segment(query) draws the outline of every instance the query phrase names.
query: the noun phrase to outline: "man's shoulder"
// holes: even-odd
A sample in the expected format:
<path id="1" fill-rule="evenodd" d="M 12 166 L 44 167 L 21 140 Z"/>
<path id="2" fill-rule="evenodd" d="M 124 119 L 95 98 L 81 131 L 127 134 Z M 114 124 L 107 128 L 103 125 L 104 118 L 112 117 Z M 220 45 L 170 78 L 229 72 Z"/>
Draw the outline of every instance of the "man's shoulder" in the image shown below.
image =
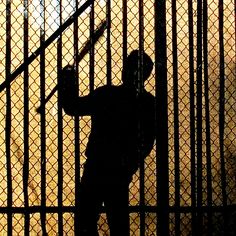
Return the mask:
<path id="1" fill-rule="evenodd" d="M 118 86 L 110 85 L 103 85 L 99 87 L 94 90 L 94 92 L 100 93 L 101 92 L 109 92 L 114 91 L 118 89 Z"/>
<path id="2" fill-rule="evenodd" d="M 120 92 L 121 94 L 122 92 L 120 88 L 120 86 L 108 85 L 104 85 L 99 87 L 94 90 L 94 94 L 99 97 L 101 96 L 104 97 L 114 97 L 119 96 Z"/>
<path id="3" fill-rule="evenodd" d="M 142 95 L 142 97 L 144 101 L 153 105 L 154 105 L 155 101 L 155 97 L 149 92 L 145 91 L 144 92 Z"/>
<path id="4" fill-rule="evenodd" d="M 101 86 L 95 89 L 92 94 L 93 94 L 93 98 L 94 98 L 96 103 L 96 101 L 99 102 L 101 100 L 105 102 L 109 102 L 112 98 L 113 99 L 118 96 L 119 93 L 118 88 L 117 86 L 106 85 L 102 85 L 104 86 Z"/>

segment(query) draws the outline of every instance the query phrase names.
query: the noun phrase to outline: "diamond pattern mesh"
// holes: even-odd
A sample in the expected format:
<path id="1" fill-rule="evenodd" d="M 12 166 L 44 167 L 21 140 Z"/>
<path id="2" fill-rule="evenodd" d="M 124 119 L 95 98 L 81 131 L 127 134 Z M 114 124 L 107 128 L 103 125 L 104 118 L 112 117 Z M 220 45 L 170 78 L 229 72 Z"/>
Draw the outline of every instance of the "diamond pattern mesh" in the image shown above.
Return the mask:
<path id="1" fill-rule="evenodd" d="M 66 210 L 62 213 L 64 235 L 74 235 L 76 195 L 75 191 L 78 172 L 75 168 L 77 157 L 75 147 L 79 147 L 80 177 L 83 172 L 83 165 L 86 159 L 85 152 L 91 125 L 90 117 L 82 117 L 77 121 L 62 112 L 62 120 L 58 115 L 58 100 L 56 92 L 45 106 L 45 126 L 42 126 L 43 118 L 35 110 L 40 104 L 43 85 L 45 88 L 45 98 L 57 84 L 58 53 L 61 53 L 62 67 L 73 62 L 75 55 L 75 42 L 78 42 L 79 51 L 90 36 L 90 23 L 91 7 L 78 17 L 78 26 L 73 24 L 61 34 L 62 48 L 58 49 L 57 39 L 47 47 L 44 54 L 36 58 L 28 67 L 29 82 L 28 87 L 28 150 L 24 150 L 25 138 L 25 105 L 24 74 L 20 74 L 11 84 L 10 90 L 11 96 L 11 122 L 10 147 L 6 146 L 6 135 L 7 99 L 5 90 L 0 93 L 0 220 L 0 232 L 4 235 L 8 233 L 8 220 L 7 207 L 9 203 L 7 156 L 7 149 L 10 149 L 10 161 L 12 192 L 12 235 L 23 235 L 25 231 L 25 218 L 24 211 L 25 203 L 23 171 L 27 151 L 29 156 L 28 187 L 28 203 L 31 210 L 29 225 L 30 235 L 42 235 L 40 208 L 45 197 L 45 206 L 49 209 L 46 215 L 46 228 L 48 235 L 57 235 L 59 230 L 58 223 L 58 201 L 59 183 L 58 171 L 60 167 L 57 159 L 60 154 L 58 137 L 61 132 L 63 141 L 62 150 L 63 154 L 62 165 L 62 204 Z M 189 1 L 176 0 L 177 28 L 177 47 L 178 65 L 177 69 L 178 83 L 178 114 L 179 172 L 176 172 L 175 123 L 174 125 L 173 43 L 172 0 L 166 0 L 168 105 L 169 167 L 169 203 L 170 207 L 169 224 L 170 235 L 176 235 L 176 222 L 175 207 L 177 203 L 176 194 L 176 179 L 179 179 L 179 201 L 180 211 L 193 205 L 191 192 L 192 188 L 191 150 L 197 147 L 191 147 L 189 73 L 190 62 L 189 27 Z M 27 34 L 29 56 L 39 47 L 43 39 L 47 40 L 55 30 L 73 14 L 77 5 L 81 6 L 85 1 L 63 0 L 60 7 L 58 0 L 47 1 L 8 0 L 0 2 L 0 83 L 6 79 L 6 71 L 14 72 L 24 61 L 25 35 Z M 223 178 L 219 135 L 220 73 L 219 6 L 217 1 L 210 0 L 207 7 L 208 23 L 207 37 L 208 55 L 207 63 L 208 79 L 203 73 L 202 142 L 202 206 L 208 206 L 209 194 L 212 198 L 212 206 L 221 207 L 224 201 L 222 190 Z M 231 205 L 236 204 L 236 188 L 235 184 L 236 172 L 236 117 L 235 24 L 234 0 L 225 0 L 223 4 L 224 21 L 223 38 L 225 82 L 224 95 L 224 155 L 227 204 Z M 112 84 L 117 85 L 121 84 L 123 41 L 123 2 L 111 0 L 111 58 L 107 58 L 107 31 L 96 44 L 94 50 L 94 76 L 90 72 L 91 59 L 87 54 L 78 65 L 79 93 L 82 97 L 90 92 L 90 76 L 94 77 L 94 89 L 107 83 L 107 66 L 110 59 L 112 67 L 111 76 Z M 157 223 L 158 219 L 156 212 L 158 187 L 156 183 L 156 145 L 144 162 L 144 204 L 147 209 L 144 214 L 145 236 L 158 235 Z M 144 49 L 155 63 L 155 26 L 154 0 L 144 0 Z M 142 220 L 139 210 L 140 198 L 140 172 L 137 171 L 130 186 L 130 235 L 140 235 Z M 127 0 L 127 45 L 128 53 L 139 47 L 139 1 Z M 197 93 L 197 33 L 197 0 L 193 0 L 194 91 Z M 179 228 L 181 235 L 191 235 L 192 213 L 184 211 L 179 214 Z M 94 23 L 95 29 L 106 16 L 106 0 L 99 0 L 94 2 Z M 223 214 L 219 212 L 212 215 L 213 235 L 220 235 L 223 231 Z M 109 235 L 106 214 L 101 214 L 99 225 L 100 235 Z M 146 90 L 155 95 L 155 70 L 145 85 Z M 45 180 L 46 196 L 42 196 L 42 156 L 45 152 Z M 207 106 L 209 106 L 210 144 L 210 158 L 207 154 Z M 233 233 L 234 227 L 235 211 L 229 217 L 228 226 Z M 204 214 L 203 218 L 204 226 L 203 233 L 207 235 L 208 215 Z M 211 158 L 210 166 L 211 190 L 209 187 L 207 166 Z M 209 91 L 209 105 L 206 101 L 204 89 Z M 7 65 L 6 55 L 10 56 L 10 65 Z M 11 25 L 11 32 L 7 31 L 7 22 Z M 41 139 L 41 133 L 45 131 L 45 140 Z M 6 45 L 10 39 L 10 51 Z M 62 122 L 62 129 L 59 128 L 58 122 Z M 10 5 L 10 16 L 6 11 Z M 79 121 L 79 129 L 74 128 Z M 209 81 L 206 89 L 205 80 Z M 45 77 L 45 85 L 41 81 Z"/>

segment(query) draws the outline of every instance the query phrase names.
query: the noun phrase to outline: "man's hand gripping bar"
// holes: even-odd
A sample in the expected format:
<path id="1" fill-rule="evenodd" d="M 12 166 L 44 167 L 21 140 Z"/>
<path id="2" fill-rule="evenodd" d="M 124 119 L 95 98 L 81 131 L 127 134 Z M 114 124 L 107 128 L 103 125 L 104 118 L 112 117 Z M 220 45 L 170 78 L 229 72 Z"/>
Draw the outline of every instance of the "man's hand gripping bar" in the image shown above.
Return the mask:
<path id="1" fill-rule="evenodd" d="M 107 24 L 106 20 L 105 20 L 101 22 L 101 23 L 98 27 L 96 31 L 95 31 L 93 35 L 92 40 L 90 39 L 85 43 L 83 48 L 78 56 L 78 62 L 77 60 L 78 64 L 90 50 L 96 43 L 103 34 L 106 28 L 107 28 Z M 59 87 L 57 84 L 52 90 L 48 96 L 44 101 L 36 110 L 37 113 L 41 113 L 45 105 L 51 98 L 58 89 Z"/>

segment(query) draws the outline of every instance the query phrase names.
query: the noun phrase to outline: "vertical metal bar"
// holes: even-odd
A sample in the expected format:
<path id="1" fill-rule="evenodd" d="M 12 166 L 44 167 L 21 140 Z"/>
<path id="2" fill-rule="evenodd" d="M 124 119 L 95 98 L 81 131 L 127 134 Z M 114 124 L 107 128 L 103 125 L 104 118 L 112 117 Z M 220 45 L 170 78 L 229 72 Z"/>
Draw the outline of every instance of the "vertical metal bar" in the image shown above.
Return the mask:
<path id="1" fill-rule="evenodd" d="M 122 51 L 123 69 L 124 69 L 127 56 L 127 0 L 123 0 L 122 10 L 123 18 L 122 26 L 123 30 L 123 44 Z M 129 222 L 128 223 L 130 227 L 130 217 L 128 218 Z M 129 202 L 129 193 L 128 191 L 128 195 L 127 198 Z"/>
<path id="2" fill-rule="evenodd" d="M 210 119 L 209 102 L 209 98 L 208 67 L 208 0 L 203 0 L 203 46 L 204 68 L 204 94 L 205 102 L 206 130 L 206 153 L 207 183 L 207 204 L 210 208 L 212 205 L 212 181 L 211 174 L 212 176 L 211 167 L 211 147 L 210 126 Z M 207 235 L 211 236 L 212 234 L 212 212 L 211 210 L 207 213 L 208 219 L 207 226 Z"/>
<path id="3" fill-rule="evenodd" d="M 224 136 L 225 114 L 225 70 L 224 49 L 224 2 L 223 0 L 219 0 L 219 6 L 218 4 L 219 12 L 219 34 L 220 66 L 220 89 L 219 94 L 220 92 L 219 107 L 219 135 L 220 149 L 221 171 L 221 182 L 223 206 L 224 225 L 225 235 L 227 235 L 227 213 L 225 212 L 227 204 L 227 200 L 226 181 L 226 172 L 225 168 L 224 151 Z"/>
<path id="4" fill-rule="evenodd" d="M 201 209 L 202 205 L 202 140 L 202 127 L 203 129 L 202 122 L 202 0 L 198 0 L 197 3 L 197 205 L 198 209 Z M 203 224 L 202 219 L 202 214 L 199 210 L 197 220 L 198 225 L 197 229 L 198 235 L 202 235 L 202 228 Z"/>
<path id="5" fill-rule="evenodd" d="M 12 195 L 12 181 L 11 160 L 11 91 L 10 84 L 6 86 L 6 110 L 5 131 L 5 135 L 6 153 L 6 157 L 7 179 L 7 205 L 8 209 L 7 218 L 7 232 L 9 236 L 13 235 L 12 234 L 12 202 L 13 204 Z M 6 80 L 10 79 L 11 69 L 11 0 L 7 0 L 6 3 L 6 62 L 6 75 Z"/>
<path id="6" fill-rule="evenodd" d="M 24 197 L 25 217 L 25 236 L 28 236 L 29 234 L 30 217 L 29 212 L 29 202 L 28 191 L 29 169 L 29 72 L 28 67 L 27 67 L 24 72 L 24 153 L 23 174 L 23 187 Z M 29 38 L 28 31 L 28 0 L 24 0 L 24 61 L 27 61 L 28 57 L 28 36 Z"/>
<path id="7" fill-rule="evenodd" d="M 40 123 L 41 129 L 41 208 L 42 206 L 41 215 L 41 224 L 43 236 L 47 234 L 46 229 L 46 119 L 45 104 L 44 99 L 45 101 L 45 49 L 41 51 L 40 58 L 40 85 L 41 87 L 40 92 L 40 96 L 42 108 L 41 119 L 41 125 Z M 43 45 L 45 41 L 45 2 L 44 0 L 40 0 L 40 16 L 42 23 L 41 21 L 40 32 L 40 45 Z"/>
<path id="8" fill-rule="evenodd" d="M 80 193 L 79 188 L 81 168 L 80 165 L 80 143 L 79 136 L 80 138 L 79 125 L 79 117 L 75 117 L 75 121 L 74 125 L 75 129 L 75 210 L 74 225 L 75 235 L 79 235 L 79 226 L 80 228 L 79 221 L 79 214 L 78 210 L 79 206 L 79 195 Z M 78 67 L 79 62 L 79 58 L 78 57 L 79 53 L 78 46 L 79 48 L 78 35 L 78 17 L 75 21 L 74 26 L 74 59 L 76 75 L 77 77 L 78 75 L 79 71 L 79 65 Z M 78 0 L 75 0 L 75 8 L 77 9 L 79 5 Z M 79 83 L 78 76 L 77 79 L 77 87 L 79 87 Z"/>
<path id="9" fill-rule="evenodd" d="M 192 217 L 192 235 L 196 235 L 196 214 L 195 210 L 196 204 L 196 186 L 195 161 L 195 130 L 195 99 L 194 78 L 194 51 L 193 30 L 193 4 L 192 0 L 188 0 L 188 6 L 189 36 L 189 83 L 190 91 L 189 89 L 190 101 L 190 144 L 191 172 L 191 195 Z"/>
<path id="10" fill-rule="evenodd" d="M 143 0 L 139 0 L 139 53 L 140 51 L 139 58 L 139 74 L 138 78 L 139 78 L 138 85 L 139 87 L 138 86 L 139 93 L 142 93 L 144 88 L 143 85 L 143 62 L 144 44 L 144 14 Z"/>
<path id="11" fill-rule="evenodd" d="M 142 158 L 142 147 L 143 137 L 141 124 L 141 120 L 139 120 L 139 143 L 140 143 L 139 147 L 139 151 L 140 167 L 140 176 L 139 180 L 140 186 L 140 236 L 144 236 L 145 234 L 145 177 L 144 179 L 145 172 L 144 165 L 144 161 Z M 143 63 L 144 43 L 144 13 L 143 0 L 139 0 L 139 59 L 138 64 L 139 62 L 138 80 L 139 78 L 138 85 L 138 95 L 142 94 L 144 89 L 143 80 L 144 82 L 143 73 Z M 139 115 L 141 118 L 141 110 L 139 110 Z"/>
<path id="12" fill-rule="evenodd" d="M 62 109 L 62 105 L 61 96 L 59 96 L 58 99 L 58 112 L 57 116 L 58 122 L 58 211 L 58 235 L 61 236 L 63 235 L 63 214 L 62 210 L 63 204 L 63 124 Z M 59 74 L 62 68 L 62 34 L 61 34 L 57 42 L 57 67 L 58 77 L 57 75 L 58 81 L 57 80 L 58 85 L 60 83 Z M 58 9 L 59 13 L 59 21 L 60 27 L 62 24 L 62 1 L 60 0 L 59 3 Z"/>
<path id="13" fill-rule="evenodd" d="M 166 0 L 156 0 L 155 3 L 155 66 L 156 78 L 155 76 L 156 84 L 156 125 L 157 165 L 157 193 L 158 215 L 157 234 L 161 236 L 169 235 L 169 194 L 168 161 L 168 107 L 167 98 L 168 94 L 167 85 L 167 61 L 166 38 Z"/>
<path id="14" fill-rule="evenodd" d="M 174 113 L 174 141 L 175 163 L 175 205 L 177 209 L 180 207 L 180 175 L 179 170 L 180 166 L 179 157 L 179 111 L 178 102 L 179 104 L 178 97 L 178 62 L 177 49 L 178 51 L 177 42 L 177 19 L 176 12 L 177 12 L 176 5 L 176 0 L 172 0 L 172 41 L 173 69 L 173 91 Z M 178 210 L 175 214 L 175 235 L 178 236 L 180 235 L 180 214 Z"/>
<path id="15" fill-rule="evenodd" d="M 110 85 L 112 84 L 111 77 L 111 0 L 107 0 L 106 11 L 107 28 L 107 84 Z"/>
<path id="16" fill-rule="evenodd" d="M 124 64 L 126 60 L 127 56 L 127 0 L 123 0 L 123 7 L 122 5 L 123 9 L 122 7 L 123 11 L 123 26 L 122 24 L 123 30 L 123 69 L 125 65 Z"/>
<path id="17" fill-rule="evenodd" d="M 94 44 L 93 40 L 94 30 L 94 3 L 93 1 L 91 5 L 90 20 L 90 40 L 92 47 L 91 45 L 90 54 L 90 73 L 89 77 L 90 81 L 89 85 L 90 89 L 90 92 L 94 90 L 94 65 L 95 67 L 94 58 L 95 60 L 94 51 Z"/>

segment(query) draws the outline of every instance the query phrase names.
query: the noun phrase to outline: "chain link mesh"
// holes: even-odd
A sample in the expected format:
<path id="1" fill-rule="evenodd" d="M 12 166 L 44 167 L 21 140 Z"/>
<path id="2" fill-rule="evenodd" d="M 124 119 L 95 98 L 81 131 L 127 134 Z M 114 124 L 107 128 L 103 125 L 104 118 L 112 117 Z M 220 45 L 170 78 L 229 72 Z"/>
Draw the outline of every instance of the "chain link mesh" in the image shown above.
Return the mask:
<path id="1" fill-rule="evenodd" d="M 63 0 L 60 10 L 59 1 L 55 0 L 50 1 L 46 0 L 43 6 L 41 1 L 28 1 L 28 8 L 25 12 L 24 0 L 0 1 L 0 83 L 6 79 L 6 53 L 10 54 L 11 58 L 10 72 L 12 72 L 24 62 L 24 36 L 26 32 L 23 22 L 27 18 L 28 40 L 28 50 L 30 54 L 38 48 L 43 35 L 46 40 L 60 25 L 60 18 L 63 23 L 76 9 L 76 1 Z M 29 65 L 29 95 L 28 99 L 29 109 L 29 151 L 29 166 L 28 195 L 30 207 L 40 207 L 42 199 L 41 190 L 41 160 L 42 142 L 46 143 L 46 207 L 58 208 L 58 114 L 57 95 L 56 93 L 46 105 L 45 112 L 45 140 L 40 140 L 42 129 L 41 124 L 42 120 L 35 110 L 40 104 L 41 88 L 40 56 Z M 191 189 L 191 166 L 190 153 L 191 149 L 190 134 L 189 51 L 189 8 L 188 1 L 177 0 L 177 30 L 178 80 L 179 134 L 179 154 L 180 208 L 192 206 Z M 235 184 L 236 172 L 236 117 L 235 24 L 234 0 L 227 0 L 223 2 L 224 20 L 224 45 L 225 95 L 224 156 L 226 175 L 227 205 L 236 204 L 236 188 Z M 218 1 L 208 1 L 208 40 L 208 78 L 209 88 L 210 132 L 211 162 L 212 205 L 217 207 L 223 205 L 219 132 L 220 66 L 219 28 L 218 24 L 219 12 Z M 12 229 L 13 235 L 23 235 L 25 226 L 24 213 L 14 213 L 14 209 L 25 207 L 23 188 L 24 142 L 24 81 L 23 73 L 11 84 L 11 159 L 12 189 L 13 225 Z M 63 206 L 74 208 L 76 199 L 75 190 L 76 183 L 75 156 L 75 145 L 79 145 L 80 155 L 81 176 L 83 172 L 83 164 L 86 159 L 85 151 L 91 124 L 90 117 L 80 117 L 79 122 L 79 143 L 75 143 L 75 120 L 63 113 Z M 170 207 L 174 207 L 176 203 L 176 189 L 174 119 L 173 68 L 172 1 L 166 0 L 167 50 L 169 152 L 169 201 Z M 122 30 L 123 14 L 123 8 L 122 1 L 111 1 L 111 44 L 112 84 L 117 85 L 121 83 L 123 36 Z M 6 104 L 6 93 L 1 91 L 0 96 L 0 183 L 0 232 L 6 236 L 8 220 L 6 212 L 1 210 L 6 208 L 8 203 L 7 161 L 5 140 Z M 73 63 L 75 52 L 75 39 L 80 49 L 90 36 L 90 7 L 78 19 L 78 26 L 71 25 L 62 35 L 62 66 Z M 157 204 L 156 161 L 156 146 L 145 160 L 145 206 L 154 208 Z M 155 53 L 154 0 L 144 0 L 144 49 L 155 62 Z M 127 47 L 129 52 L 139 47 L 139 1 L 127 0 L 127 24 L 128 28 L 127 37 Z M 94 56 L 94 88 L 107 84 L 106 76 L 107 58 L 106 42 L 107 32 L 95 45 Z M 45 90 L 47 96 L 57 83 L 58 50 L 56 40 L 45 51 Z M 202 205 L 207 206 L 207 188 L 206 119 L 206 103 L 203 90 L 203 141 L 202 145 L 203 151 L 202 175 L 203 185 L 202 193 L 203 197 Z M 89 55 L 86 55 L 78 66 L 79 80 L 79 94 L 83 96 L 89 93 L 89 86 L 90 62 Z M 140 201 L 140 175 L 139 170 L 135 175 L 130 186 L 130 206 L 136 208 Z M 145 235 L 158 235 L 157 222 L 158 218 L 156 213 L 146 211 L 145 216 Z M 102 20 L 106 18 L 106 0 L 99 0 L 94 3 L 94 22 L 96 28 Z M 56 235 L 58 231 L 58 213 L 46 213 L 46 228 L 49 235 Z M 37 211 L 30 214 L 30 235 L 42 235 L 40 213 Z M 65 235 L 74 235 L 74 212 L 64 212 L 63 217 L 63 230 Z M 180 229 L 181 235 L 191 235 L 191 213 L 180 213 Z M 130 229 L 131 235 L 139 235 L 141 221 L 139 210 L 130 213 Z M 196 74 L 197 30 L 197 1 L 193 0 L 194 46 L 194 65 Z M 221 235 L 222 229 L 222 213 L 213 213 L 213 229 L 214 235 Z M 106 216 L 102 214 L 99 221 L 99 231 L 101 235 L 109 235 Z M 155 96 L 155 70 L 144 87 Z M 169 225 L 170 235 L 175 235 L 175 214 L 171 212 Z M 8 2 L 10 6 L 11 32 L 6 32 L 7 16 L 6 10 Z M 235 212 L 230 216 L 229 227 L 234 228 L 232 221 L 236 219 Z M 10 53 L 5 45 L 10 35 L 11 48 Z M 204 225 L 207 225 L 207 215 L 204 215 Z M 73 32 L 77 26 L 78 36 Z M 207 228 L 202 231 L 207 235 Z M 194 77 L 195 85 L 196 92 L 196 77 Z M 78 1 L 80 5 L 85 1 Z"/>

